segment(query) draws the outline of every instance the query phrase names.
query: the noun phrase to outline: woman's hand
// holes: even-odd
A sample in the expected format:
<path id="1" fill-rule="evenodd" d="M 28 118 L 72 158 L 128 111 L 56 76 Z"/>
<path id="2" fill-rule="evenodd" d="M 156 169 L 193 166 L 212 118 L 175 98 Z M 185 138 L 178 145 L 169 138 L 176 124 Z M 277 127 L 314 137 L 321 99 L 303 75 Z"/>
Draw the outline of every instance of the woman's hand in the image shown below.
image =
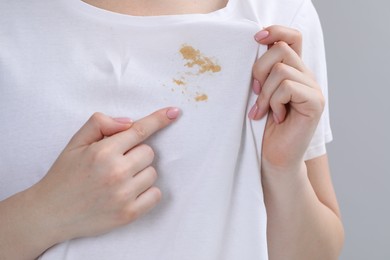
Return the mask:
<path id="1" fill-rule="evenodd" d="M 280 26 L 271 26 L 261 31 L 255 35 L 255 39 L 261 44 L 268 45 L 268 51 L 257 60 L 253 68 L 253 90 L 259 97 L 248 115 L 252 119 L 257 120 L 269 114 L 263 139 L 262 166 L 264 171 L 270 170 L 272 171 L 295 172 L 302 166 L 304 154 L 315 131 L 324 107 L 324 97 L 313 75 L 301 60 L 302 40 L 301 34 L 296 30 Z"/>
<path id="2" fill-rule="evenodd" d="M 255 38 L 261 44 L 268 45 L 268 50 L 262 57 L 258 59 L 253 68 L 253 74 L 254 80 L 253 89 L 259 96 L 253 108 L 249 113 L 249 117 L 256 120 L 268 114 L 263 140 L 262 153 L 262 170 L 261 174 L 264 198 L 267 211 L 267 235 L 269 259 L 337 259 L 343 244 L 343 228 L 339 217 L 336 197 L 331 182 L 328 164 L 326 156 L 318 157 L 304 163 L 304 156 L 320 119 L 324 106 L 324 97 L 313 75 L 303 63 L 300 57 L 302 46 L 302 36 L 295 30 L 280 26 L 271 26 L 256 34 Z"/>
<path id="3" fill-rule="evenodd" d="M 160 190 L 153 186 L 157 177 L 156 170 L 151 166 L 154 156 L 153 149 L 142 143 L 147 139 L 161 129 L 166 127 L 178 117 L 180 111 L 175 108 L 165 108 L 158 111 L 134 123 L 128 119 L 114 119 L 99 113 L 94 114 L 82 128 L 76 133 L 43 179 L 27 190 L 11 197 L 0 203 L 0 210 L 2 217 L 0 229 L 5 238 L 0 240 L 0 258 L 13 259 L 33 259 L 54 244 L 78 237 L 93 236 L 107 232 L 117 227 L 130 223 L 154 207 L 159 201 L 161 197 Z"/>
<path id="4" fill-rule="evenodd" d="M 111 119 L 101 114 L 95 114 L 86 124 L 72 139 L 48 173 L 38 185 L 36 189 L 50 215 L 55 216 L 53 225 L 60 226 L 63 231 L 70 234 L 68 238 L 97 235 L 108 231 L 118 226 L 130 223 L 155 206 L 160 199 L 161 195 L 159 189 L 153 186 L 157 176 L 156 170 L 151 165 L 154 158 L 154 153 L 151 147 L 141 143 L 157 131 L 167 126 L 177 117 L 179 111 L 163 109 L 132 124 L 128 130 L 112 135 L 108 126 L 108 130 L 103 127 Z M 172 116 L 172 112 L 174 117 L 169 118 L 167 114 Z"/>

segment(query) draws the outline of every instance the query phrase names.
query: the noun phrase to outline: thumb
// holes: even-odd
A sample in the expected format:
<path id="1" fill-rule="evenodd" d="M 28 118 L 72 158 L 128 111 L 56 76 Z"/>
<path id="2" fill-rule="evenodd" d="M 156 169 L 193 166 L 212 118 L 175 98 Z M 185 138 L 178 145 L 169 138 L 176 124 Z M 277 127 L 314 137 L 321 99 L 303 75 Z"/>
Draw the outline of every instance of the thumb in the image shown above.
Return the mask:
<path id="1" fill-rule="evenodd" d="M 71 139 L 68 145 L 68 148 L 74 148 L 82 146 L 89 145 L 95 142 L 102 140 L 104 137 L 113 135 L 117 133 L 121 132 L 130 128 L 133 122 L 130 118 L 113 118 L 98 112 L 92 115 L 88 120 L 80 129 Z"/>

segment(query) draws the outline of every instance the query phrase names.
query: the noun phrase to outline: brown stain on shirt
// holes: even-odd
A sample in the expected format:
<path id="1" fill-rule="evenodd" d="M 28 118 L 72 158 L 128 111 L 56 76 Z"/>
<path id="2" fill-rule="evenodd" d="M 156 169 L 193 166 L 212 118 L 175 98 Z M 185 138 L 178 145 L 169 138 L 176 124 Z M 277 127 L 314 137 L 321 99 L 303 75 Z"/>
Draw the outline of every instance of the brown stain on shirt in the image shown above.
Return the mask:
<path id="1" fill-rule="evenodd" d="M 193 47 L 188 44 L 183 44 L 179 50 L 179 52 L 185 62 L 184 66 L 188 68 L 184 71 L 180 72 L 179 71 L 177 76 L 172 78 L 173 87 L 171 89 L 172 92 L 177 92 L 182 94 L 188 97 L 187 101 L 204 102 L 208 101 L 208 96 L 197 83 L 196 77 L 201 77 L 199 76 L 207 77 L 212 76 L 211 74 L 220 72 L 222 69 L 220 65 L 217 62 L 215 58 L 209 57 L 201 53 L 201 51 Z"/>
<path id="2" fill-rule="evenodd" d="M 198 94 L 195 98 L 195 101 L 199 102 L 202 101 L 207 101 L 208 100 L 208 96 L 205 94 L 200 94 L 199 96 Z"/>
<path id="3" fill-rule="evenodd" d="M 179 85 L 184 85 L 187 83 L 183 80 L 179 79 L 173 79 L 173 81 L 175 84 L 181 86 Z"/>
<path id="4" fill-rule="evenodd" d="M 221 66 L 219 65 L 209 57 L 208 57 L 204 55 L 198 50 L 191 46 L 184 44 L 180 50 L 180 52 L 183 58 L 184 59 L 188 61 L 185 65 L 186 66 L 191 68 L 195 66 L 199 66 L 199 70 L 198 72 L 199 74 L 203 73 L 208 72 L 216 73 L 221 71 Z"/>

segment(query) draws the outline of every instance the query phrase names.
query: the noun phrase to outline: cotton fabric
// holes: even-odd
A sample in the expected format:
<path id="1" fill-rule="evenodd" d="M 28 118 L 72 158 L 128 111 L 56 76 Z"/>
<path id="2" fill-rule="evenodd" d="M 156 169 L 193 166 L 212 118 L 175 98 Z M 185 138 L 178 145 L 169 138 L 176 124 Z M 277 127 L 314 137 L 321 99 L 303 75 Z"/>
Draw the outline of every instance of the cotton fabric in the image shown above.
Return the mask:
<path id="1" fill-rule="evenodd" d="M 77 0 L 54 0 L 28 1 L 0 1 L 0 119 L 2 123 L 0 139 L 0 200 L 31 186 L 44 176 L 70 138 L 94 112 L 99 111 L 111 116 L 127 116 L 136 120 L 162 107 L 177 106 L 182 110 L 182 116 L 173 124 L 155 135 L 146 142 L 155 149 L 156 158 L 153 164 L 160 176 L 156 185 L 162 190 L 163 199 L 155 209 L 133 223 L 96 237 L 80 238 L 59 244 L 47 250 L 39 259 L 72 260 L 82 259 L 205 260 L 268 259 L 266 237 L 266 216 L 260 176 L 260 159 L 265 120 L 251 121 L 246 115 L 256 99 L 251 88 L 252 65 L 266 50 L 266 46 L 259 46 L 253 39 L 253 35 L 266 25 L 279 24 L 299 29 L 304 34 L 303 61 L 315 74 L 327 99 L 326 65 L 321 27 L 313 5 L 309 0 L 230 0 L 226 8 L 207 14 L 198 14 L 139 17 L 114 13 L 96 8 Z M 331 140 L 327 106 L 305 158 L 309 160 L 325 153 L 325 143 Z"/>

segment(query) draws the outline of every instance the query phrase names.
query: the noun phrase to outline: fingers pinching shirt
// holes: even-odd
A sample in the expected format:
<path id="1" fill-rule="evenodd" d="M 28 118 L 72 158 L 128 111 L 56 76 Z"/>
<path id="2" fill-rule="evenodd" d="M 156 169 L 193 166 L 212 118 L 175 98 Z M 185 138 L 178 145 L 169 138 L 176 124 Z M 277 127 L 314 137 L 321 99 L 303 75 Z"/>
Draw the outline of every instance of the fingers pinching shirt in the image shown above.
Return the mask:
<path id="1" fill-rule="evenodd" d="M 300 56 L 302 55 L 302 36 L 301 32 L 295 29 L 278 25 L 273 25 L 263 29 L 254 36 L 255 40 L 261 44 L 271 46 L 277 42 L 282 41 L 286 43 Z"/>
<path id="2" fill-rule="evenodd" d="M 281 115 L 281 119 L 284 120 L 284 109 L 280 107 L 286 104 L 276 104 L 274 94 L 280 87 L 285 85 L 286 81 L 292 81 L 307 86 L 313 85 L 313 80 L 307 76 L 307 70 L 300 56 L 302 49 L 302 36 L 300 32 L 294 29 L 276 25 L 265 28 L 254 36 L 255 40 L 261 44 L 268 45 L 268 49 L 255 63 L 253 67 L 253 91 L 259 96 L 256 102 L 250 111 L 248 116 L 252 119 L 257 120 L 266 115 L 270 107 L 278 111 Z"/>

